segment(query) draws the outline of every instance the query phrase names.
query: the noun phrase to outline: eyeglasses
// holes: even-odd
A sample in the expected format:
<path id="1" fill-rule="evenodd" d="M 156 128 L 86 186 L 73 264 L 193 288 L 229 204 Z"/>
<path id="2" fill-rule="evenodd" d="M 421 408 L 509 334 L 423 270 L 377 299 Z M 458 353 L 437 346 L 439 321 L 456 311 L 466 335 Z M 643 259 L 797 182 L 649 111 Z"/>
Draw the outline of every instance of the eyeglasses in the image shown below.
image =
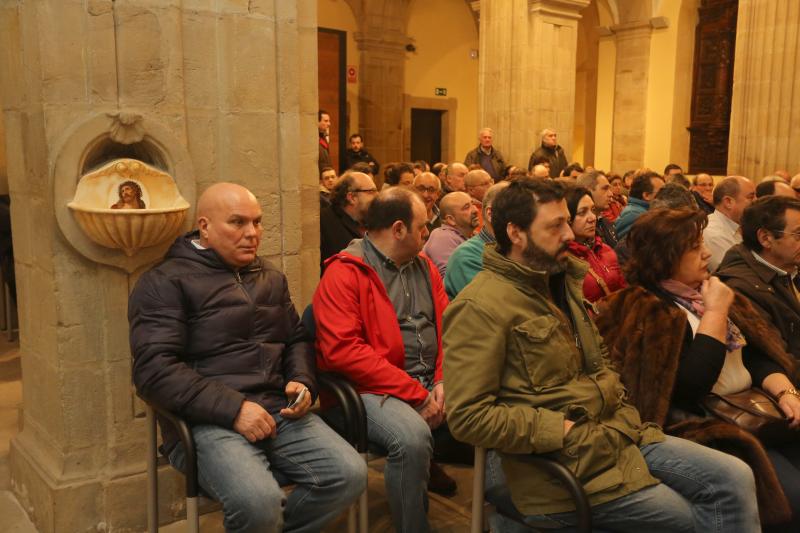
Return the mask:
<path id="1" fill-rule="evenodd" d="M 431 194 L 439 191 L 439 189 L 435 187 L 416 186 L 415 188 L 418 192 L 423 193 L 429 193 Z"/>
<path id="2" fill-rule="evenodd" d="M 376 189 L 354 189 L 347 192 L 358 193 L 376 193 L 379 191 Z"/>
<path id="3" fill-rule="evenodd" d="M 775 233 L 779 233 L 787 235 L 791 235 L 795 241 L 800 241 L 800 232 L 792 232 L 780 230 L 776 230 Z"/>

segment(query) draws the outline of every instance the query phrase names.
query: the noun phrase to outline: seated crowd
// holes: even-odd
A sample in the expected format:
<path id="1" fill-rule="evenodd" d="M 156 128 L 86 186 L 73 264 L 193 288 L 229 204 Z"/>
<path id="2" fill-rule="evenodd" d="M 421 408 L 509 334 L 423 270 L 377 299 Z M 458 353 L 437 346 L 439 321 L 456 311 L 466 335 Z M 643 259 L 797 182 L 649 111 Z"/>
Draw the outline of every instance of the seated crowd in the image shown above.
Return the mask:
<path id="1" fill-rule="evenodd" d="M 578 521 L 568 491 L 522 456 L 536 453 L 559 461 L 575 475 L 588 495 L 594 525 L 605 531 L 800 531 L 800 393 L 797 389 L 800 332 L 800 177 L 788 182 L 776 175 L 756 185 L 746 177 L 685 176 L 673 163 L 662 174 L 646 168 L 615 175 L 567 161 L 554 130 L 546 129 L 526 168 L 513 166 L 493 144 L 493 130 L 484 127 L 463 163 L 376 163 L 358 133 L 351 136 L 346 171 L 339 177 L 329 161 L 319 165 L 321 278 L 309 308 L 315 328 L 305 328 L 291 300 L 285 275 L 257 254 L 262 232 L 260 202 L 242 186 L 222 182 L 207 188 L 197 203 L 197 229 L 177 239 L 163 262 L 141 276 L 131 295 L 128 314 L 137 393 L 188 420 L 195 438 L 200 486 L 222 504 L 226 531 L 319 531 L 355 501 L 366 486 L 366 465 L 341 436 L 342 410 L 322 395 L 318 412 L 309 412 L 319 393 L 317 373 L 331 372 L 347 378 L 364 400 L 369 446 L 387 457 L 383 474 L 393 525 L 398 532 L 428 532 L 428 490 L 451 496 L 458 488 L 438 463 L 472 464 L 473 446 L 488 448 L 486 487 L 504 486 L 528 527 L 570 530 Z M 763 433 L 714 414 L 709 402 L 750 392 L 757 391 L 784 415 L 783 432 Z M 185 452 L 168 425 L 162 425 L 165 454 L 177 469 L 185 468 Z M 515 531 L 522 525 L 502 517 L 491 518 L 495 531 Z"/>

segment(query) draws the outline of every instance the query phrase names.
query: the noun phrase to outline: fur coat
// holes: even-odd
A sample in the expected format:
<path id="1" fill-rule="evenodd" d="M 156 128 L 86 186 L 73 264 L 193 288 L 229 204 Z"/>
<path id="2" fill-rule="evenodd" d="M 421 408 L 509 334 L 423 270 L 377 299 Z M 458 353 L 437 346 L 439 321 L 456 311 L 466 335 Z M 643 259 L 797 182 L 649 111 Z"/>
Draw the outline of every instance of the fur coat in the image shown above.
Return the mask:
<path id="1" fill-rule="evenodd" d="M 791 510 L 766 452 L 756 437 L 734 425 L 716 419 L 695 417 L 673 424 L 670 419 L 670 405 L 688 321 L 684 312 L 675 305 L 662 299 L 640 287 L 630 287 L 610 296 L 599 305 L 600 315 L 597 319 L 597 326 L 607 345 L 612 362 L 619 372 L 630 395 L 629 399 L 639 410 L 642 420 L 654 422 L 662 426 L 667 433 L 694 441 L 737 456 L 751 466 L 756 478 L 757 494 L 762 524 L 779 524 L 790 520 Z M 766 323 L 748 301 L 737 294 L 728 316 L 741 330 L 747 341 L 785 369 L 788 376 L 793 377 L 795 373 L 794 360 L 782 349 L 779 333 Z"/>

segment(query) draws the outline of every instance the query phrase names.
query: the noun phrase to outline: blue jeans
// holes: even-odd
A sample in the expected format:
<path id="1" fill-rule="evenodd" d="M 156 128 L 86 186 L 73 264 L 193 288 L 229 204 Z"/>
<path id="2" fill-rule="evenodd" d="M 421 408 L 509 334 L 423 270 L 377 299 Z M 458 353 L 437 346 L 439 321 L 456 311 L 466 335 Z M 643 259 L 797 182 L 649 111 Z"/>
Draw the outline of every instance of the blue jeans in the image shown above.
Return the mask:
<path id="1" fill-rule="evenodd" d="M 664 442 L 651 444 L 640 449 L 650 469 L 650 473 L 662 482 L 592 508 L 593 527 L 621 532 L 639 532 L 646 529 L 648 533 L 665 532 L 759 532 L 760 528 L 753 475 L 749 467 L 742 461 L 732 456 L 687 440 L 667 436 Z M 526 516 L 526 521 L 533 527 L 545 529 L 572 529 L 576 523 L 575 513 Z M 505 482 L 496 459 L 487 460 L 487 483 Z M 504 532 L 515 530 L 512 526 L 499 529 Z"/>
<path id="2" fill-rule="evenodd" d="M 252 444 L 237 432 L 214 425 L 199 425 L 192 428 L 197 454 L 199 484 L 208 495 L 222 503 L 226 532 L 317 532 L 354 502 L 366 487 L 367 475 L 366 466 L 355 450 L 314 414 L 308 414 L 299 420 L 289 420 L 274 415 L 278 436 Z M 183 471 L 185 456 L 182 445 L 178 444 L 168 457 L 172 465 Z M 294 482 L 296 486 L 288 497 L 280 487 Z"/>
<path id="3" fill-rule="evenodd" d="M 385 398 L 381 396 L 369 394 L 361 394 L 367 414 L 368 441 L 385 450 L 387 454 L 384 475 L 385 486 L 395 530 L 399 533 L 424 533 L 429 531 L 427 516 L 428 505 L 427 488 L 430 463 L 433 451 L 433 440 L 429 426 L 414 408 L 402 400 L 391 397 Z"/>

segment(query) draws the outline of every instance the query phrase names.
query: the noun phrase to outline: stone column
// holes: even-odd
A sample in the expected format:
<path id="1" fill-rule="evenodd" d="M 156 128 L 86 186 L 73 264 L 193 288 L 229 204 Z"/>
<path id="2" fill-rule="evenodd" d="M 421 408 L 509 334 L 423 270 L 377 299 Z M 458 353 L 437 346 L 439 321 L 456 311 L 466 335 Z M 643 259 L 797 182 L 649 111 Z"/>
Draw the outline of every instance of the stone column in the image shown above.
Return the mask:
<path id="1" fill-rule="evenodd" d="M 569 158 L 573 134 L 577 35 L 577 26 L 581 10 L 589 4 L 589 0 L 480 0 L 479 125 L 491 127 L 495 130 L 495 142 L 513 164 L 523 166 L 527 164 L 531 152 L 540 145 L 539 131 L 547 127 L 557 129 L 559 141 Z"/>
<path id="2" fill-rule="evenodd" d="M 800 168 L 800 151 L 797 146 L 800 135 L 800 71 L 800 4 L 794 0 L 776 0 L 768 2 L 753 0 L 739 0 L 729 144 L 728 172 L 758 179 L 779 169 L 788 169 L 791 173 Z"/>
<path id="3" fill-rule="evenodd" d="M 411 41 L 398 31 L 392 32 L 379 28 L 373 28 L 365 32 L 359 32 L 354 36 L 360 51 L 359 130 L 365 137 L 369 151 L 382 165 L 394 161 L 401 161 L 403 141 L 402 128 L 404 107 L 405 46 Z"/>
<path id="4" fill-rule="evenodd" d="M 616 39 L 616 58 L 611 171 L 620 173 L 643 166 L 645 152 L 646 122 L 648 100 L 648 74 L 650 59 L 650 45 L 652 29 L 649 20 L 621 24 L 611 27 Z"/>
<path id="5" fill-rule="evenodd" d="M 363 0 L 356 5 L 350 0 L 359 24 L 359 30 L 354 37 L 360 52 L 359 101 L 359 131 L 365 135 L 366 146 L 381 164 L 402 160 L 403 137 L 402 130 L 404 108 L 405 46 L 411 42 L 406 33 L 407 20 L 411 0 Z"/>
<path id="6" fill-rule="evenodd" d="M 53 215 L 65 206 L 56 185 L 64 182 L 56 163 L 68 155 L 78 161 L 96 138 L 85 127 L 108 120 L 108 114 L 140 115 L 160 133 L 153 142 L 166 160 L 185 159 L 183 167 L 193 169 L 192 183 L 181 191 L 192 205 L 198 193 L 214 182 L 231 180 L 249 187 L 261 201 L 266 229 L 261 251 L 287 272 L 298 305 L 309 301 L 318 276 L 318 201 L 316 171 L 316 124 L 317 94 L 316 63 L 316 0 L 252 0 L 248 2 L 219 2 L 207 0 L 1 0 L 0 9 L 0 81 L 6 137 L 19 302 L 24 418 L 24 428 L 11 443 L 10 467 L 14 491 L 41 532 L 143 531 L 145 523 L 145 452 L 142 410 L 132 391 L 127 316 L 128 294 L 141 271 L 130 273 L 85 256 Z M 164 468 L 161 491 L 161 521 L 173 520 L 180 512 L 178 477 Z M 77 164 L 65 178 L 77 184 L 80 170 Z"/>

